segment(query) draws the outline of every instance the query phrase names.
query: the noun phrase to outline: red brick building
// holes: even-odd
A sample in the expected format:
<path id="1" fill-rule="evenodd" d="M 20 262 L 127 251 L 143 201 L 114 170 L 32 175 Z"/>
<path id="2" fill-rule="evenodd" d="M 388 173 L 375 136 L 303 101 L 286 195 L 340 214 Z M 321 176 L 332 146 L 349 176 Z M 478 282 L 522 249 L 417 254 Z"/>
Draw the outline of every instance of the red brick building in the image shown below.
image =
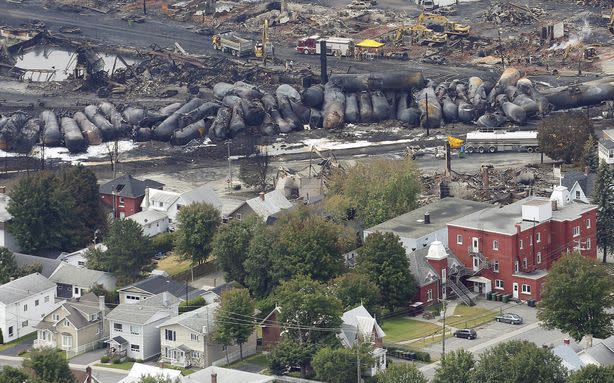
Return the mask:
<path id="1" fill-rule="evenodd" d="M 99 192 L 101 200 L 112 212 L 115 218 L 123 218 L 128 217 L 140 211 L 146 188 L 158 189 L 162 189 L 164 185 L 158 182 L 149 179 L 143 180 L 136 179 L 129 175 L 124 175 L 104 184 L 99 187 Z"/>
<path id="2" fill-rule="evenodd" d="M 580 250 L 582 255 L 596 259 L 596 205 L 573 202 L 567 189 L 563 186 L 556 186 L 550 198 L 529 197 L 507 206 L 490 208 L 471 214 L 448 223 L 448 241 L 450 250 L 465 266 L 464 270 L 458 270 L 457 276 L 475 293 L 482 294 L 492 291 L 512 294 L 516 298 L 523 300 L 533 299 L 540 300 L 543 283 L 553 262 L 567 251 Z"/>

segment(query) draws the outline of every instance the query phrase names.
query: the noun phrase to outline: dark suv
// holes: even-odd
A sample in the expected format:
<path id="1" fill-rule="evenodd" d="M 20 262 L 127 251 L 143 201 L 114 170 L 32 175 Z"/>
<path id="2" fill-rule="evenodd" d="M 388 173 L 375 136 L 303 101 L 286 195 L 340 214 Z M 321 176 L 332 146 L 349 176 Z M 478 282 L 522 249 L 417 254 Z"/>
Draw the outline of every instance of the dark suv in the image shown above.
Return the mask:
<path id="1" fill-rule="evenodd" d="M 458 338 L 475 339 L 477 338 L 477 332 L 473 329 L 461 329 L 454 332 L 454 336 Z"/>

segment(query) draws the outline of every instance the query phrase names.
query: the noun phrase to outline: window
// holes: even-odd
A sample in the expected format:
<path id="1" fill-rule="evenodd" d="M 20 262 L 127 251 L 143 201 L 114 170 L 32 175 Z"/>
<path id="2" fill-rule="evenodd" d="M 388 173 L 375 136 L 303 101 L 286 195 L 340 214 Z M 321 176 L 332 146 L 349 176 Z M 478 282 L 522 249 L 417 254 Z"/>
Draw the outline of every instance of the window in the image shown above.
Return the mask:
<path id="1" fill-rule="evenodd" d="M 172 341 L 176 341 L 176 333 L 175 331 L 166 329 L 165 332 L 165 340 Z"/>
<path id="2" fill-rule="evenodd" d="M 23 311 L 26 312 L 27 312 L 28 307 L 27 304 L 24 304 L 23 307 Z"/>
<path id="3" fill-rule="evenodd" d="M 523 249 L 523 240 L 520 240 L 519 243 L 519 248 L 522 249 Z"/>
<path id="4" fill-rule="evenodd" d="M 496 279 L 495 282 L 495 289 L 504 289 L 504 281 L 499 279 Z"/>
<path id="5" fill-rule="evenodd" d="M 460 234 L 456 236 L 456 243 L 460 245 L 464 244 L 463 243 L 463 239 L 462 234 L 461 236 Z"/>
<path id="6" fill-rule="evenodd" d="M 10 326 L 8 329 L 8 336 L 11 337 L 15 334 L 14 333 L 13 326 Z"/>
<path id="7" fill-rule="evenodd" d="M 72 336 L 68 335 L 62 335 L 62 347 L 66 349 L 69 349 L 72 345 Z"/>
<path id="8" fill-rule="evenodd" d="M 528 265 L 528 262 L 526 257 L 524 258 L 523 259 L 523 269 L 527 269 Z"/>
<path id="9" fill-rule="evenodd" d="M 609 150 L 609 158 L 614 158 L 614 150 Z"/>
<path id="10" fill-rule="evenodd" d="M 197 334 L 191 333 L 191 340 L 194 341 L 199 341 L 199 335 Z"/>
<path id="11" fill-rule="evenodd" d="M 590 219 L 586 219 L 586 228 L 588 228 L 586 229 L 591 228 L 591 221 Z"/>
<path id="12" fill-rule="evenodd" d="M 140 333 L 140 326 L 135 326 L 131 325 L 130 328 L 130 333 L 133 335 L 139 335 Z"/>
<path id="13" fill-rule="evenodd" d="M 580 191 L 578 189 L 575 193 L 575 197 L 576 199 L 580 199 L 581 197 Z"/>
<path id="14" fill-rule="evenodd" d="M 96 331 L 96 335 L 99 335 L 101 331 L 100 332 L 100 328 L 99 327 Z"/>
<path id="15" fill-rule="evenodd" d="M 45 296 L 44 299 L 44 303 L 48 303 L 50 299 L 50 298 L 49 296 Z"/>
<path id="16" fill-rule="evenodd" d="M 159 202 L 159 207 L 163 207 L 164 203 L 163 205 L 163 202 Z"/>
<path id="17" fill-rule="evenodd" d="M 192 357 L 196 358 L 200 358 L 200 352 L 196 351 L 192 351 Z"/>
<path id="18" fill-rule="evenodd" d="M 181 209 L 183 206 L 184 205 L 177 204 L 177 209 L 178 211 L 181 210 Z"/>
<path id="19" fill-rule="evenodd" d="M 494 260 L 492 270 L 494 271 L 492 272 L 497 272 L 498 274 L 499 270 L 499 262 L 498 260 Z"/>
<path id="20" fill-rule="evenodd" d="M 499 245 L 498 240 L 493 240 L 492 245 L 493 243 L 493 250 L 499 250 Z"/>
<path id="21" fill-rule="evenodd" d="M 536 254 L 537 259 L 537 263 L 540 264 L 541 264 L 542 260 L 541 252 L 537 252 L 537 256 Z"/>
<path id="22" fill-rule="evenodd" d="M 236 219 L 239 220 L 243 219 L 242 218 L 242 214 L 238 213 L 236 215 Z"/>
<path id="23" fill-rule="evenodd" d="M 576 237 L 580 235 L 580 228 L 579 226 L 575 226 L 573 229 L 573 237 Z"/>
<path id="24" fill-rule="evenodd" d="M 64 319 L 63 324 L 63 326 L 68 327 L 70 327 L 70 322 L 66 319 Z"/>
<path id="25" fill-rule="evenodd" d="M 83 261 L 78 261 L 78 266 L 85 266 L 85 262 Z"/>
<path id="26" fill-rule="evenodd" d="M 541 233 L 537 232 L 539 233 L 536 233 L 536 242 L 539 243 L 541 242 Z"/>
<path id="27" fill-rule="evenodd" d="M 132 344 L 131 345 L 131 351 L 136 352 L 140 352 L 140 345 Z"/>
<path id="28" fill-rule="evenodd" d="M 445 268 L 441 270 L 441 281 L 442 283 L 446 283 L 447 274 L 447 270 Z"/>
<path id="29" fill-rule="evenodd" d="M 588 239 L 587 237 L 586 242 L 585 250 L 590 250 L 591 248 L 591 241 L 589 237 Z"/>
<path id="30" fill-rule="evenodd" d="M 27 327 L 28 325 L 28 321 L 26 320 L 27 321 L 23 321 L 22 324 L 22 328 Z"/>
<path id="31" fill-rule="evenodd" d="M 122 326 L 122 324 L 120 323 L 114 323 L 113 327 L 114 331 L 118 332 L 122 332 L 123 331 Z"/>
<path id="32" fill-rule="evenodd" d="M 433 296 L 432 289 L 428 289 L 430 290 L 427 290 L 427 301 L 429 301 L 429 302 L 433 300 Z"/>
<path id="33" fill-rule="evenodd" d="M 519 263 L 520 262 L 516 261 L 514 263 L 514 272 L 518 273 L 519 271 Z"/>
<path id="34" fill-rule="evenodd" d="M 529 240 L 529 245 L 532 246 L 533 244 L 533 236 L 530 236 L 529 238 L 530 242 Z"/>
<path id="35" fill-rule="evenodd" d="M 127 295 L 126 298 L 127 301 L 138 301 L 136 302 L 140 301 L 140 297 L 139 296 L 135 296 Z"/>
<path id="36" fill-rule="evenodd" d="M 57 321 L 59 321 L 59 314 L 52 314 L 52 320 Z"/>
<path id="37" fill-rule="evenodd" d="M 39 300 L 37 300 L 39 299 L 35 300 L 35 306 L 39 306 Z"/>
<path id="38" fill-rule="evenodd" d="M 522 293 L 525 294 L 531 294 L 531 286 L 527 284 L 522 284 Z"/>
<path id="39" fill-rule="evenodd" d="M 79 287 L 74 287 L 74 295 L 79 295 Z"/>
<path id="40" fill-rule="evenodd" d="M 119 197 L 119 207 L 124 207 L 125 205 L 124 197 Z"/>

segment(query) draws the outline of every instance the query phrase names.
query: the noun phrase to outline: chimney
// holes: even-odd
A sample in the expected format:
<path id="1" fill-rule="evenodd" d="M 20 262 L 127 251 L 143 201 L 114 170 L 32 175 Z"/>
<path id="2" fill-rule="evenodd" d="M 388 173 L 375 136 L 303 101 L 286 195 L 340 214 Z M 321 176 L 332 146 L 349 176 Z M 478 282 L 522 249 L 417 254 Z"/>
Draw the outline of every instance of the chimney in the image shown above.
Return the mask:
<path id="1" fill-rule="evenodd" d="M 584 170 L 584 174 L 587 176 L 588 176 L 590 172 L 590 168 L 589 166 L 585 166 Z M 2 190 L 1 186 L 0 189 L 1 190 Z"/>
<path id="2" fill-rule="evenodd" d="M 168 292 L 163 292 L 162 299 L 162 303 L 164 307 L 168 307 L 169 301 Z"/>
<path id="3" fill-rule="evenodd" d="M 92 383 L 92 371 L 91 367 L 87 366 L 85 370 L 86 372 L 86 378 L 85 383 Z"/>
<path id="4" fill-rule="evenodd" d="M 259 195 L 260 198 L 263 202 L 265 199 L 265 194 L 264 192 L 260 192 Z"/>
<path id="5" fill-rule="evenodd" d="M 6 186 L 0 186 L 0 194 L 6 194 Z"/>
<path id="6" fill-rule="evenodd" d="M 106 296 L 102 295 L 98 297 L 99 306 L 99 310 L 103 312 L 105 311 L 105 297 Z"/>
<path id="7" fill-rule="evenodd" d="M 144 199 L 143 210 L 144 210 L 148 209 L 149 205 L 149 187 L 148 187 L 146 188 L 145 189 L 145 194 Z"/>
<path id="8" fill-rule="evenodd" d="M 213 372 L 211 374 L 211 383 L 217 383 L 217 373 Z"/>
<path id="9" fill-rule="evenodd" d="M 568 338 L 564 338 L 563 341 L 564 344 L 566 345 L 570 345 L 570 339 Z"/>
<path id="10" fill-rule="evenodd" d="M 430 224 L 430 214 L 427 210 L 427 212 L 425 212 L 424 217 L 424 224 Z"/>
<path id="11" fill-rule="evenodd" d="M 482 165 L 481 172 L 482 170 L 482 178 L 483 186 L 483 190 L 488 190 L 489 188 L 489 167 L 487 166 Z"/>

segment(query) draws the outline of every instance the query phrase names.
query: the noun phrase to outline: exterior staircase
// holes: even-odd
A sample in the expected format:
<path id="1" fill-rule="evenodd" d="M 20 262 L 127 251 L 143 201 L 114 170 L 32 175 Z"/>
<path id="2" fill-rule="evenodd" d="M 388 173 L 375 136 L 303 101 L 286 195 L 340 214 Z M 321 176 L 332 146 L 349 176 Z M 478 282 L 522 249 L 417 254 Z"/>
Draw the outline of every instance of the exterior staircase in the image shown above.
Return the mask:
<path id="1" fill-rule="evenodd" d="M 454 278 L 448 278 L 446 285 L 450 287 L 451 291 L 458 296 L 459 299 L 463 301 L 467 306 L 472 306 L 476 305 L 475 300 L 478 294 L 470 291 L 460 280 L 454 282 Z"/>

